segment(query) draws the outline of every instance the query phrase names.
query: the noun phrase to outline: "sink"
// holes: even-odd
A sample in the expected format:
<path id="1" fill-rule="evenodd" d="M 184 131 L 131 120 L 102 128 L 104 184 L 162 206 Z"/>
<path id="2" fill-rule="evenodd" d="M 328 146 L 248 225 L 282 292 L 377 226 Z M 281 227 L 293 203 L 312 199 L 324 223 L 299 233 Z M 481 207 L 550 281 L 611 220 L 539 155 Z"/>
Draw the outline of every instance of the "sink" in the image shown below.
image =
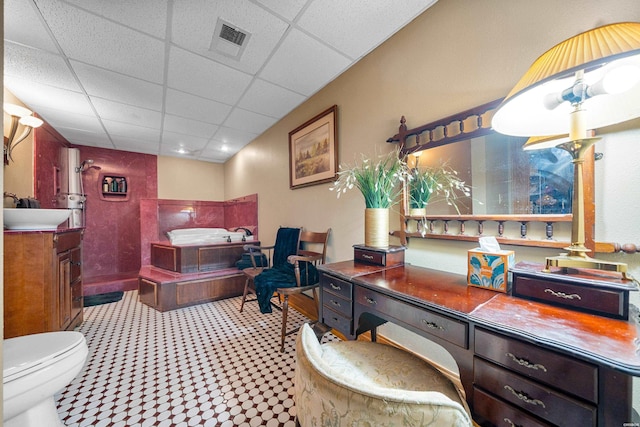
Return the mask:
<path id="1" fill-rule="evenodd" d="M 45 209 L 11 208 L 3 208 L 4 216 L 4 227 L 11 230 L 55 230 L 59 224 L 67 220 L 72 210 L 66 209 Z"/>

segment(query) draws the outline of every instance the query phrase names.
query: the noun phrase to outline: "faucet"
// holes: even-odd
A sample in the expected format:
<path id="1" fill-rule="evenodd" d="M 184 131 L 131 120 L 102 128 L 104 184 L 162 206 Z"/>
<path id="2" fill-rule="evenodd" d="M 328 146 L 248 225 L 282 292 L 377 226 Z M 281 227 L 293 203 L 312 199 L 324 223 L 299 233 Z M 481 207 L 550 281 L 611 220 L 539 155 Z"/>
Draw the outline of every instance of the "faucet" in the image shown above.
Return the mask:
<path id="1" fill-rule="evenodd" d="M 15 205 L 17 205 L 19 202 L 19 198 L 15 195 L 17 194 L 6 192 L 6 190 L 3 194 L 4 198 L 12 198 Z"/>
<path id="2" fill-rule="evenodd" d="M 253 234 L 250 230 L 244 227 L 237 227 L 234 231 L 242 230 L 245 231 L 246 236 L 252 236 Z"/>

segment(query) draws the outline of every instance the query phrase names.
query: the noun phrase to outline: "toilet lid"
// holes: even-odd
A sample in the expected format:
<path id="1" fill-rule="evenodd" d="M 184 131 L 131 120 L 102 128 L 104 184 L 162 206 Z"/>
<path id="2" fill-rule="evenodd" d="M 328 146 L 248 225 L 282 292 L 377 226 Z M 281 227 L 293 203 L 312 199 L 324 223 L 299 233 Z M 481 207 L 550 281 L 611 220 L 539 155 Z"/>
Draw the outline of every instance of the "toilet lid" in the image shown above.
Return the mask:
<path id="1" fill-rule="evenodd" d="M 39 369 L 51 363 L 62 354 L 67 352 L 86 341 L 81 333 L 73 331 L 61 331 L 27 335 L 4 340 L 3 347 L 3 383 L 15 379 L 16 376 L 20 376 L 33 368 Z"/>

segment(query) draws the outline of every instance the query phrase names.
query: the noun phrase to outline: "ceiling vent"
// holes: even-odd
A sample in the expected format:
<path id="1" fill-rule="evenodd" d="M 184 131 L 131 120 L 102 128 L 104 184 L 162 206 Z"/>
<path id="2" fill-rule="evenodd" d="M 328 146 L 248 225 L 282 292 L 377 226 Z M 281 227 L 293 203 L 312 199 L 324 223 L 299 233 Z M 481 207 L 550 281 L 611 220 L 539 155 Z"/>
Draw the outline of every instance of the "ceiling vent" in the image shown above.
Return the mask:
<path id="1" fill-rule="evenodd" d="M 241 56 L 251 36 L 248 32 L 238 28 L 232 24 L 221 19 L 218 19 L 209 51 L 224 55 L 232 58 L 239 59 Z"/>

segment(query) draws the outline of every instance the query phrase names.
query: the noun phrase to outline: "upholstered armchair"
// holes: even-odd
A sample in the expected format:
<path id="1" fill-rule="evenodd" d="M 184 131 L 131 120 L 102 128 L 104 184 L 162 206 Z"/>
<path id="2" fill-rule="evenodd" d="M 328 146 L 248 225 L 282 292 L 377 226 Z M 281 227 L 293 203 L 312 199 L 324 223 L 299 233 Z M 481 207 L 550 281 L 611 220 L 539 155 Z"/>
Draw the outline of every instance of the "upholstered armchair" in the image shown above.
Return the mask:
<path id="1" fill-rule="evenodd" d="M 452 382 L 427 362 L 403 350 L 384 344 L 361 341 L 332 342 L 320 345 L 311 327 L 306 324 L 299 331 L 296 346 L 295 401 L 298 424 L 303 427 L 316 426 L 454 426 L 459 427 L 473 425 L 465 402 Z"/>

